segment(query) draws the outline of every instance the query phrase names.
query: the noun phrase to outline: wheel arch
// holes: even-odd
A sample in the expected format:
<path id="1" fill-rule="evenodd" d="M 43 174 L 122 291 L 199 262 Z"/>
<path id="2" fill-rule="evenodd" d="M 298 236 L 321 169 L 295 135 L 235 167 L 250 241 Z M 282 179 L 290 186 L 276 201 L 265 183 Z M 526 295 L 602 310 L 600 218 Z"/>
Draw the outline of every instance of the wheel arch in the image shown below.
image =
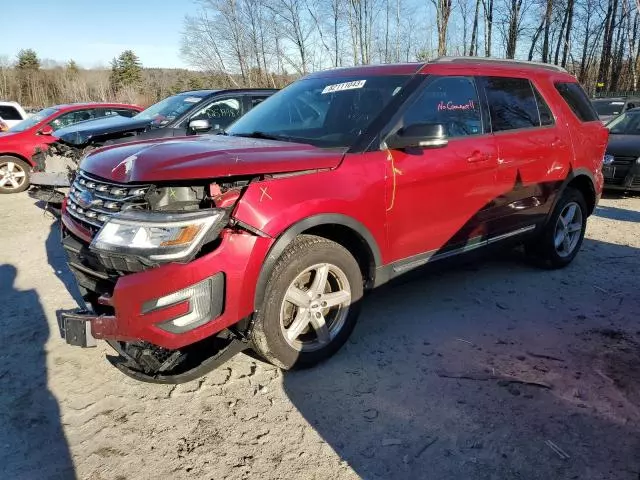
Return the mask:
<path id="1" fill-rule="evenodd" d="M 34 165 L 35 165 L 33 161 L 25 157 L 24 156 L 14 152 L 5 152 L 7 153 L 0 152 L 0 158 L 5 157 L 12 157 L 23 161 L 29 165 L 30 167 L 34 167 Z"/>
<path id="2" fill-rule="evenodd" d="M 351 253 L 359 264 L 365 280 L 365 289 L 373 286 L 375 279 L 375 272 L 382 262 L 379 248 L 374 237 L 362 223 L 350 217 L 340 214 L 320 214 L 303 219 L 289 227 L 279 236 L 269 251 L 261 268 L 256 287 L 254 304 L 256 308 L 262 303 L 269 277 L 277 261 L 288 246 L 298 235 L 305 234 L 314 235 L 331 240 L 341 245 Z"/>
<path id="3" fill-rule="evenodd" d="M 561 193 L 567 188 L 571 187 L 581 192 L 587 204 L 588 209 L 587 216 L 591 215 L 595 209 L 597 198 L 596 188 L 594 178 L 592 172 L 586 169 L 581 168 L 572 171 L 566 180 Z"/>

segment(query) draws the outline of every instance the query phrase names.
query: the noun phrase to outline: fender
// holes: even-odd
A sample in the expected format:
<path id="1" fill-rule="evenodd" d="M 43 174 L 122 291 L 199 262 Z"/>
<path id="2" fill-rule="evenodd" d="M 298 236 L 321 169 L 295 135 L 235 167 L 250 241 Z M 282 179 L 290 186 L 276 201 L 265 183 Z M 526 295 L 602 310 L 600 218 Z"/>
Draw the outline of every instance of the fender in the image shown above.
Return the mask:
<path id="1" fill-rule="evenodd" d="M 266 289 L 267 281 L 276 262 L 290 243 L 293 241 L 296 236 L 309 229 L 315 226 L 336 224 L 348 227 L 358 233 L 364 240 L 371 251 L 373 258 L 375 270 L 378 270 L 382 262 L 379 248 L 375 239 L 366 227 L 358 221 L 345 215 L 339 214 L 318 214 L 301 220 L 289 227 L 279 236 L 267 255 L 262 266 L 256 287 L 254 306 L 256 307 L 262 303 Z"/>
<path id="2" fill-rule="evenodd" d="M 596 183 L 592 172 L 586 168 L 581 167 L 570 170 L 567 176 L 563 181 L 556 194 L 546 219 L 542 226 L 547 224 L 553 211 L 555 210 L 557 203 L 566 189 L 569 183 L 577 178 L 582 177 L 588 178 L 592 186 L 595 195 L 594 204 L 594 210 L 598 201 L 598 197 L 596 191 Z"/>

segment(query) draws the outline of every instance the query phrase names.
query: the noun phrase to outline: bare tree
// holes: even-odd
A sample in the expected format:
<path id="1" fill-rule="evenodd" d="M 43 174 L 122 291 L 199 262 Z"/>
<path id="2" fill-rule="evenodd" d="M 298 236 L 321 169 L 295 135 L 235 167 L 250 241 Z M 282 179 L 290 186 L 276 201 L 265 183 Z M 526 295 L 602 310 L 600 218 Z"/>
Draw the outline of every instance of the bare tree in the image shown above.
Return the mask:
<path id="1" fill-rule="evenodd" d="M 452 0 L 431 0 L 431 1 L 436 9 L 436 21 L 438 37 L 438 56 L 445 56 L 447 53 L 447 30 L 452 8 Z"/>

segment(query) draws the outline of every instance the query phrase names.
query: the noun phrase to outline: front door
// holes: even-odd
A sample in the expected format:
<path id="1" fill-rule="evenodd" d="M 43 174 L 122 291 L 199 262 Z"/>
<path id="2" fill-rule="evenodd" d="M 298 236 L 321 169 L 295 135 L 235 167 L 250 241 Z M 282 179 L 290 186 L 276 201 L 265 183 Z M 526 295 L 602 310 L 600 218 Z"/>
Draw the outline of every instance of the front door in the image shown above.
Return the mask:
<path id="1" fill-rule="evenodd" d="M 431 76 L 404 113 L 394 120 L 395 124 L 390 133 L 411 125 L 435 123 L 444 125 L 449 143 L 441 148 L 393 150 L 387 151 L 388 168 L 386 187 L 387 211 L 387 231 L 392 260 L 397 261 L 421 254 L 422 258 L 471 248 L 487 236 L 484 215 L 496 193 L 495 177 L 497 161 L 497 151 L 494 138 L 487 128 L 474 78 L 462 76 Z"/>

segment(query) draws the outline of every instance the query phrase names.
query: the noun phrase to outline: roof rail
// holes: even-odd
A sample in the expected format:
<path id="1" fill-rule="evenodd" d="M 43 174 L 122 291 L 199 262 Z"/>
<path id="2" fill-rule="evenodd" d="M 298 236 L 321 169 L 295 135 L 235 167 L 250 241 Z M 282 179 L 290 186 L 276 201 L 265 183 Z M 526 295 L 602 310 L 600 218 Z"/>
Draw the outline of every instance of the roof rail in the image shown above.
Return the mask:
<path id="1" fill-rule="evenodd" d="M 517 66 L 518 65 L 541 68 L 567 73 L 568 73 L 566 69 L 557 65 L 531 61 L 518 60 L 494 58 L 478 57 L 443 57 L 438 57 L 426 63 L 479 63 L 511 65 Z"/>

